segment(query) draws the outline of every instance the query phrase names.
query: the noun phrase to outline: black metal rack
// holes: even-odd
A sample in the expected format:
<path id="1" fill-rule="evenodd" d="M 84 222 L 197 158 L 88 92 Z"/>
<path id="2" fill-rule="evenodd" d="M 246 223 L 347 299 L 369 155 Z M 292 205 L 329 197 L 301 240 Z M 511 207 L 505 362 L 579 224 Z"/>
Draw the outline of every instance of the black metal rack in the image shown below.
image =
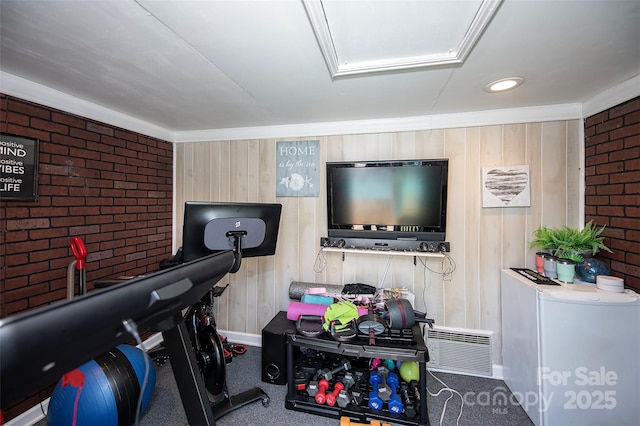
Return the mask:
<path id="1" fill-rule="evenodd" d="M 430 360 L 419 323 L 411 328 L 400 330 L 387 330 L 376 337 L 375 345 L 369 345 L 369 336 L 359 335 L 355 340 L 348 342 L 338 342 L 328 336 L 308 337 L 295 334 L 288 334 L 287 357 L 287 397 L 284 405 L 288 409 L 334 418 L 346 416 L 356 421 L 365 422 L 372 420 L 388 421 L 395 424 L 414 425 L 429 425 L 426 397 L 426 363 Z M 349 358 L 357 365 L 374 358 L 416 362 L 419 367 L 419 376 L 418 389 L 421 396 L 416 408 L 416 416 L 412 418 L 403 413 L 395 414 L 386 409 L 373 410 L 368 407 L 368 398 L 370 387 L 368 379 L 362 385 L 363 400 L 358 405 L 351 403 L 345 407 L 322 405 L 317 403 L 306 391 L 298 388 L 294 371 L 294 366 L 302 348 Z"/>

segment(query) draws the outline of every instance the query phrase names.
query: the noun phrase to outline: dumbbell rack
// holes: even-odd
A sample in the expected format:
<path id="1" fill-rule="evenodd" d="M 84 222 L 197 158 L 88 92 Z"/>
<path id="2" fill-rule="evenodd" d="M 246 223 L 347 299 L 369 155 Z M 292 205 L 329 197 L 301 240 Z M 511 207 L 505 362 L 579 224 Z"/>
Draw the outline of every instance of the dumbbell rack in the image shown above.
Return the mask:
<path id="1" fill-rule="evenodd" d="M 308 337 L 295 334 L 288 334 L 287 357 L 287 397 L 285 403 L 287 409 L 334 418 L 347 416 L 356 421 L 365 422 L 372 420 L 386 421 L 395 424 L 428 426 L 429 422 L 426 398 L 426 364 L 430 359 L 419 324 L 415 324 L 412 328 L 400 330 L 388 330 L 376 337 L 375 345 L 369 345 L 369 337 L 362 335 L 350 342 L 339 342 L 326 335 L 315 337 Z M 351 403 L 345 407 L 318 404 L 306 391 L 298 388 L 294 376 L 295 354 L 299 356 L 301 348 L 310 349 L 325 353 L 334 354 L 351 359 L 353 365 L 362 365 L 364 361 L 375 358 L 406 361 L 415 361 L 419 367 L 419 376 L 418 389 L 421 395 L 415 418 L 411 418 L 404 414 L 396 414 L 389 411 L 385 404 L 383 410 L 371 410 L 368 405 L 368 398 L 371 387 L 368 378 L 368 370 L 362 373 L 367 374 L 362 386 L 363 401 L 357 405 Z"/>

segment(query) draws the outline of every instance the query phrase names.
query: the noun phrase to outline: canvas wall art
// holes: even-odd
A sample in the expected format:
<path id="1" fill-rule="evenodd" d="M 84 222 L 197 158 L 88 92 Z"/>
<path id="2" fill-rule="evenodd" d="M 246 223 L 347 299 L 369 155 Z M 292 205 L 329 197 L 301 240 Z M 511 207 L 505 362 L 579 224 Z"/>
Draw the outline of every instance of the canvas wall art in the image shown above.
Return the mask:
<path id="1" fill-rule="evenodd" d="M 487 167 L 482 168 L 482 203 L 483 207 L 526 207 L 530 206 L 530 178 L 528 165 L 521 165 L 519 166 Z"/>

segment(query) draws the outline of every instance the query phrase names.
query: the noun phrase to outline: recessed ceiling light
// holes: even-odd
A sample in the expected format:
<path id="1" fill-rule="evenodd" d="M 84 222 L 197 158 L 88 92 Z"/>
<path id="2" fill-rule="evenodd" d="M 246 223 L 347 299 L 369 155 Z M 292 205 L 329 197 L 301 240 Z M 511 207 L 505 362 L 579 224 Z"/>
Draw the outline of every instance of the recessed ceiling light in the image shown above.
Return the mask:
<path id="1" fill-rule="evenodd" d="M 492 82 L 485 86 L 485 91 L 492 93 L 500 92 L 508 90 L 513 89 L 520 86 L 524 81 L 521 77 L 509 77 Z"/>

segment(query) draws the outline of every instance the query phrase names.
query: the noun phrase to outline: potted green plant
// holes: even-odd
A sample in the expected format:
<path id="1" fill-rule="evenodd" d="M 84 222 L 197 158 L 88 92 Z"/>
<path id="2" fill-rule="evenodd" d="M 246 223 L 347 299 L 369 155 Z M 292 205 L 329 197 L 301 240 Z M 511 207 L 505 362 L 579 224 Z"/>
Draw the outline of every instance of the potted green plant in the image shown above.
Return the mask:
<path id="1" fill-rule="evenodd" d="M 586 257 L 592 256 L 596 254 L 601 250 L 612 252 L 604 243 L 604 239 L 601 235 L 605 228 L 605 225 L 599 228 L 593 224 L 593 221 L 589 221 L 582 230 L 576 228 L 565 226 L 558 228 L 549 228 L 545 226 L 541 226 L 534 231 L 534 240 L 530 242 L 530 247 L 537 247 L 543 250 L 548 250 L 557 257 L 570 259 L 577 262 L 581 261 Z"/>
<path id="2" fill-rule="evenodd" d="M 606 226 L 598 227 L 592 223 L 594 221 L 590 221 L 581 229 L 565 226 L 557 228 L 549 228 L 545 226 L 541 226 L 534 231 L 534 239 L 530 244 L 530 248 L 537 247 L 542 250 L 546 250 L 558 258 L 563 259 L 569 259 L 577 264 L 583 262 L 584 258 L 593 256 L 601 250 L 612 252 L 604 243 L 604 239 L 601 235 Z"/>

